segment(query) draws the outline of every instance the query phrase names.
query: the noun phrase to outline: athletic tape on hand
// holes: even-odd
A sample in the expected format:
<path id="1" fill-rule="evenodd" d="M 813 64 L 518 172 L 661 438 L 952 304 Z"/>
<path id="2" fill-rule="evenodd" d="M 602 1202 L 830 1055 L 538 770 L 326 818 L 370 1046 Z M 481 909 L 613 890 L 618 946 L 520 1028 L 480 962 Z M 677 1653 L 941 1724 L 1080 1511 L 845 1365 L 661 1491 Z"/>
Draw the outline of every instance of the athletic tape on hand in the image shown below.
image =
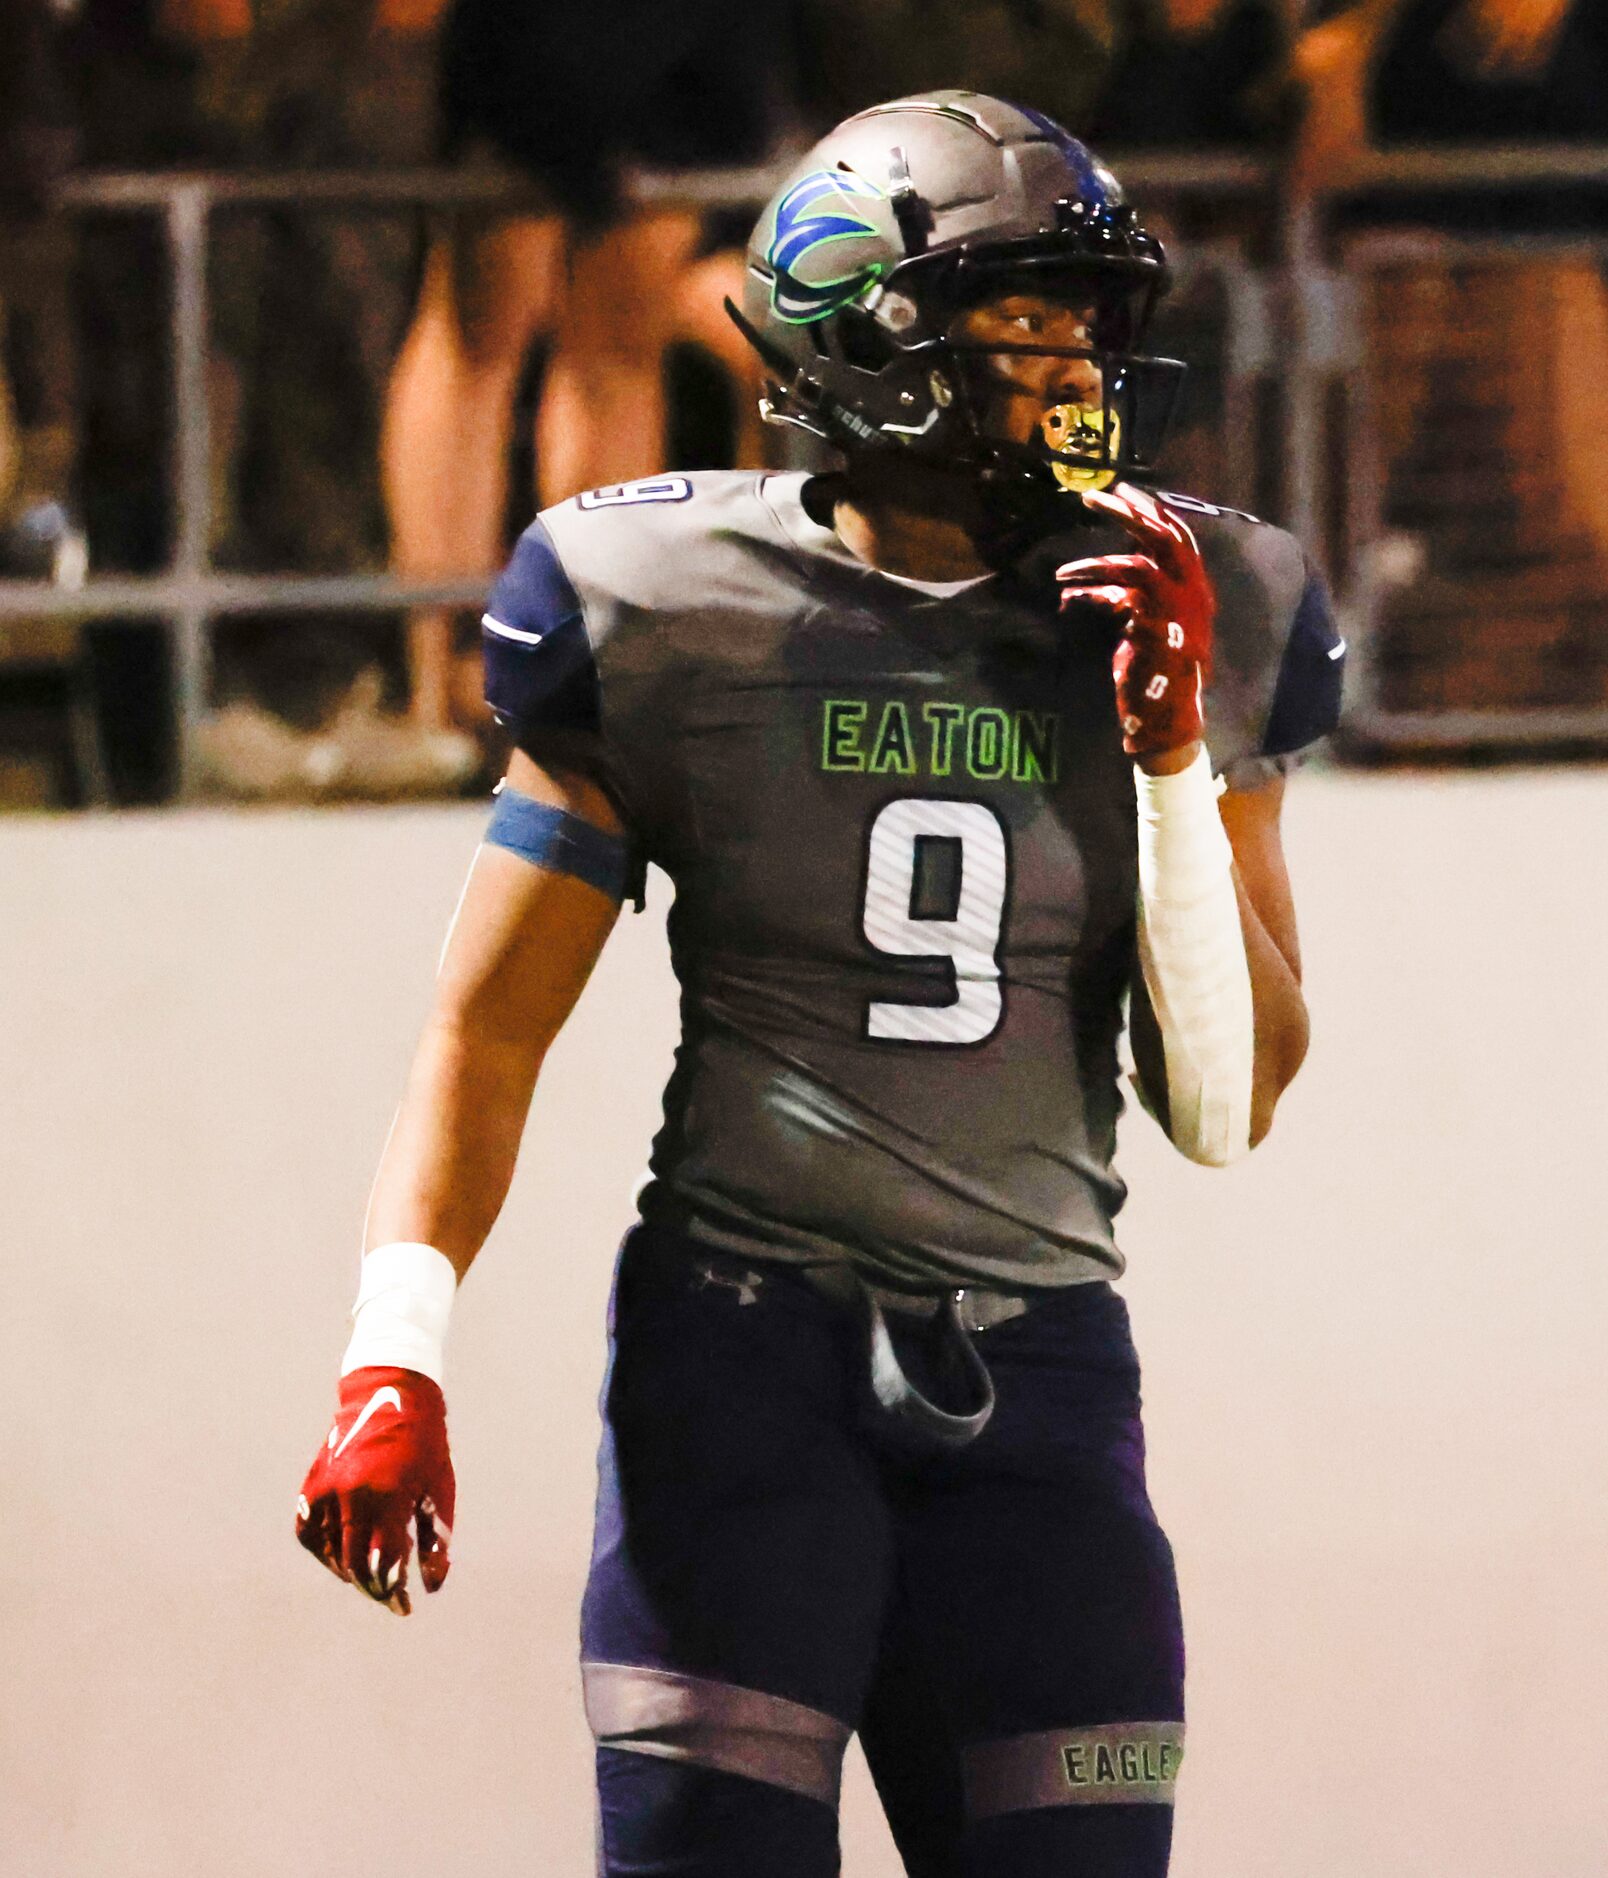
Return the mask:
<path id="1" fill-rule="evenodd" d="M 426 1244 L 397 1242 L 375 1248 L 365 1256 L 353 1316 L 353 1332 L 341 1365 L 342 1377 L 362 1367 L 390 1367 L 416 1370 L 440 1385 L 444 1369 L 444 1343 L 457 1283 L 456 1271 L 444 1254 Z"/>

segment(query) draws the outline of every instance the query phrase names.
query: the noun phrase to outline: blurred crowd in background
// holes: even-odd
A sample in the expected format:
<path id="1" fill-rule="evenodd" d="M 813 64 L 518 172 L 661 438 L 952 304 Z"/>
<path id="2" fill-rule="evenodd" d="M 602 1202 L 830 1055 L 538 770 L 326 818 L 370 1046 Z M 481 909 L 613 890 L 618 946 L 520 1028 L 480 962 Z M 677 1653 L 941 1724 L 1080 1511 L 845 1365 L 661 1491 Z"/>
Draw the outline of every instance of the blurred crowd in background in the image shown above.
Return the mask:
<path id="1" fill-rule="evenodd" d="M 1608 141 L 1608 4 L 1595 0 L 716 0 L 0 0 L 0 574 L 73 586 L 91 574 L 160 572 L 172 557 L 170 271 L 158 218 L 65 210 L 59 198 L 75 175 L 147 169 L 274 173 L 448 166 L 528 190 L 528 208 L 360 210 L 302 205 L 221 209 L 213 216 L 210 276 L 211 561 L 223 571 L 321 573 L 385 569 L 419 583 L 488 574 L 538 504 L 669 468 L 778 461 L 778 438 L 756 422 L 757 372 L 720 304 L 737 286 L 751 208 L 637 207 L 630 174 L 768 166 L 867 103 L 960 83 L 1040 107 L 1106 152 L 1248 150 L 1274 158 L 1293 187 L 1331 191 L 1363 175 L 1371 148 L 1432 141 Z M 1568 370 L 1583 346 L 1594 385 L 1608 352 L 1601 269 L 1585 258 L 1552 269 L 1403 268 L 1371 329 L 1397 395 L 1378 415 L 1394 522 L 1406 530 L 1425 633 L 1464 629 L 1476 677 L 1447 682 L 1401 638 L 1403 685 L 1511 700 L 1515 608 L 1541 637 L 1540 688 L 1572 659 L 1602 666 L 1608 484 L 1596 461 L 1608 404 Z M 479 698 L 474 610 L 426 609 L 412 615 L 295 613 L 219 619 L 203 772 L 216 792 L 251 798 L 450 792 L 475 786 L 500 759 Z M 171 647 L 162 621 L 73 625 L 0 621 L 0 803 L 73 800 L 83 789 L 60 729 L 63 673 L 86 693 L 112 800 L 163 800 L 174 788 Z M 1603 234 L 1608 195 L 1602 187 L 1348 198 L 1347 223 Z M 1259 492 L 1215 486 L 1211 353 L 1223 335 L 1208 291 L 1190 296 L 1188 270 L 1162 346 L 1206 365 L 1171 468 L 1180 486 L 1238 501 Z M 1235 208 L 1160 204 L 1185 256 L 1194 237 L 1256 239 Z M 1455 576 L 1482 556 L 1492 624 L 1473 618 Z"/>

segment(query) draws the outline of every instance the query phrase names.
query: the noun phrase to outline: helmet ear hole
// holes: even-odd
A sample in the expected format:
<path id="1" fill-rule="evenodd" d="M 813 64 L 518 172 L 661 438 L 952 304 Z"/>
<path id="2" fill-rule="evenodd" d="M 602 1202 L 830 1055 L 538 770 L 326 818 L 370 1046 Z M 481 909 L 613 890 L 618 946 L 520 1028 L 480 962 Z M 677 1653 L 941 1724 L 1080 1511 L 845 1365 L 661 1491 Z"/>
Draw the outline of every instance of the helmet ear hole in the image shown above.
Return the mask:
<path id="1" fill-rule="evenodd" d="M 890 350 L 886 340 L 873 318 L 859 309 L 847 309 L 837 318 L 835 336 L 843 362 L 858 369 L 873 372 L 879 371 L 889 362 Z"/>

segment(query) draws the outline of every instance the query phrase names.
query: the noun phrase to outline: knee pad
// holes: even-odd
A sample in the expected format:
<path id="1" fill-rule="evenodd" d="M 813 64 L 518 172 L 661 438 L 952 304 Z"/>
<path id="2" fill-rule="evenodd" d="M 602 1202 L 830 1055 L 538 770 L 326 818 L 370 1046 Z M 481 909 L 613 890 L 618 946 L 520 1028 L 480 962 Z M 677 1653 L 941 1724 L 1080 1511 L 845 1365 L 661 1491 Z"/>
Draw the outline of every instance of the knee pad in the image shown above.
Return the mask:
<path id="1" fill-rule="evenodd" d="M 597 1745 L 740 1775 L 818 1801 L 835 1810 L 840 1793 L 843 1755 L 852 1730 L 834 1717 L 776 1696 L 712 1680 L 659 1669 L 585 1661 L 582 1670 L 586 1715 Z"/>

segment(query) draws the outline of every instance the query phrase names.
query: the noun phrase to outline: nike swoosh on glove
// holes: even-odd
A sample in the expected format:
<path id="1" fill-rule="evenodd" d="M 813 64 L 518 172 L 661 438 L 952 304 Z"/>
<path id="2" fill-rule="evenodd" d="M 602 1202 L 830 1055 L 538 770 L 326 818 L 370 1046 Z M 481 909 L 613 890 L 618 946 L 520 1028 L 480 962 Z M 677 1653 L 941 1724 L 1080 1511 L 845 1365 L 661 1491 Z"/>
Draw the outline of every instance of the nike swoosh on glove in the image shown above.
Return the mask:
<path id="1" fill-rule="evenodd" d="M 1124 750 L 1135 759 L 1185 748 L 1203 736 L 1202 695 L 1211 667 L 1216 597 L 1192 530 L 1151 494 L 1124 483 L 1108 490 L 1085 492 L 1084 504 L 1112 517 L 1145 551 L 1085 558 L 1062 565 L 1056 572 L 1062 613 L 1075 605 L 1094 606 L 1120 625 L 1122 636 L 1113 655 L 1113 672 Z"/>
<path id="2" fill-rule="evenodd" d="M 407 1572 L 416 1527 L 421 1581 L 428 1593 L 439 1589 L 450 1567 L 451 1526 L 455 1513 L 455 1479 L 448 1445 L 444 1398 L 436 1382 L 414 1370 L 364 1366 L 341 1378 L 336 1418 L 303 1486 L 297 1504 L 296 1539 L 335 1574 L 400 1615 L 410 1613 Z"/>

